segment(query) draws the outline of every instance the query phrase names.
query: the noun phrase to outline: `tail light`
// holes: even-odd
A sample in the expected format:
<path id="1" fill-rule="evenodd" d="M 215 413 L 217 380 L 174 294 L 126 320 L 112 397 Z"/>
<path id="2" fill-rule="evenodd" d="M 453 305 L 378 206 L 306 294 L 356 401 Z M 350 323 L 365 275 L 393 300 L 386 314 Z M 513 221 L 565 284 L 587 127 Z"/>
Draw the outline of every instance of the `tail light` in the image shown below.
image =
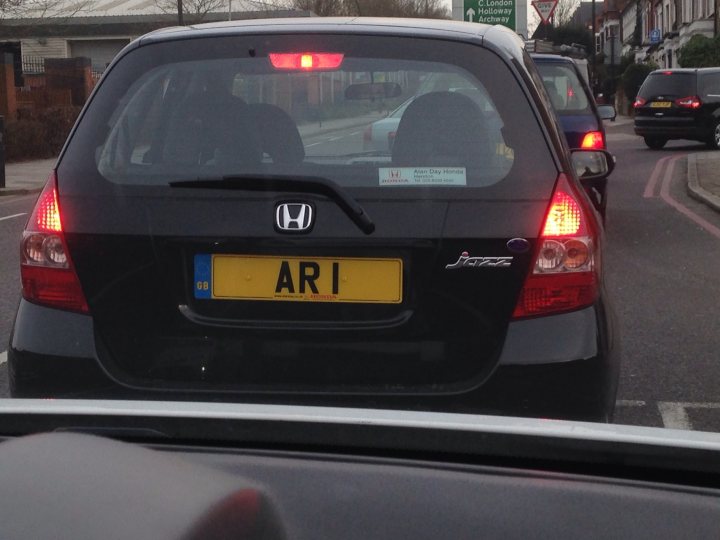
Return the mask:
<path id="1" fill-rule="evenodd" d="M 635 108 L 637 108 L 642 106 L 646 104 L 647 102 L 647 100 L 643 98 L 639 97 L 634 101 L 633 106 Z"/>
<path id="2" fill-rule="evenodd" d="M 390 131 L 387 136 L 388 138 L 388 148 L 392 151 L 393 147 L 396 137 L 396 131 Z"/>
<path id="3" fill-rule="evenodd" d="M 601 150 L 605 150 L 605 145 L 604 138 L 602 132 L 598 131 L 593 131 L 585 134 L 581 143 L 581 148 L 586 149 Z"/>
<path id="4" fill-rule="evenodd" d="M 53 172 L 39 197 L 24 232 L 21 247 L 21 276 L 23 297 L 31 302 L 52 307 L 84 313 L 90 312 L 78 278 L 68 252 L 64 236 L 60 208 L 58 202 L 56 177 Z"/>
<path id="5" fill-rule="evenodd" d="M 532 270 L 526 278 L 512 318 L 519 318 L 552 314 L 579 309 L 593 304 L 597 298 L 599 287 L 599 264 L 597 224 L 578 190 L 572 186 L 565 175 L 560 175 L 540 236 Z"/>
<path id="6" fill-rule="evenodd" d="M 679 107 L 695 109 L 699 108 L 702 104 L 700 98 L 696 96 L 690 96 L 676 99 L 674 103 Z"/>
<path id="7" fill-rule="evenodd" d="M 338 69 L 341 65 L 344 59 L 344 53 L 318 53 L 306 52 L 304 53 L 270 53 L 269 58 L 272 65 L 275 69 L 282 70 L 301 70 L 305 71 L 320 70 L 331 70 Z"/>

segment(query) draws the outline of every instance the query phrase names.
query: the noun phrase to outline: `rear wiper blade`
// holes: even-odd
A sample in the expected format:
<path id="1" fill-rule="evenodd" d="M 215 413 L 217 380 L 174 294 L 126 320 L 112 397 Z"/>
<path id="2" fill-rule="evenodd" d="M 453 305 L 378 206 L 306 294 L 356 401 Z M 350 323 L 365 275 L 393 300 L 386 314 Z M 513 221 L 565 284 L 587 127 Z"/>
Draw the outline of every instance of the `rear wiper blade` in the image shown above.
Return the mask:
<path id="1" fill-rule="evenodd" d="M 335 182 L 327 178 L 307 176 L 273 175 L 255 175 L 249 174 L 226 176 L 220 179 L 204 179 L 187 180 L 170 182 L 168 186 L 182 188 L 243 190 L 252 191 L 286 191 L 321 194 L 331 198 L 365 234 L 371 234 L 375 229 L 374 223 L 359 203 L 340 186 Z"/>

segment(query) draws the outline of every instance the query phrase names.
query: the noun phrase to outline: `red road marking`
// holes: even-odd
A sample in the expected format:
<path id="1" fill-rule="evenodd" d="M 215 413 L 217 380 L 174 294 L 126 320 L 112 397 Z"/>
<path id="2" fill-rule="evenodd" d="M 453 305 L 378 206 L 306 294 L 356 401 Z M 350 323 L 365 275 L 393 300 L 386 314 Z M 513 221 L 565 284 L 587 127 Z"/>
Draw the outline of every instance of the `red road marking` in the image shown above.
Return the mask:
<path id="1" fill-rule="evenodd" d="M 672 173 L 674 169 L 675 162 L 679 159 L 686 156 L 684 155 L 672 157 L 667 169 L 661 186 L 660 197 L 668 204 L 705 230 L 709 233 L 720 239 L 720 229 L 671 197 L 669 191 L 669 185 L 672 178 Z"/>
<path id="2" fill-rule="evenodd" d="M 645 198 L 650 198 L 654 197 L 655 187 L 660 176 L 662 168 L 665 163 L 672 156 L 666 156 L 657 161 L 656 165 L 649 179 L 644 191 L 643 196 Z"/>

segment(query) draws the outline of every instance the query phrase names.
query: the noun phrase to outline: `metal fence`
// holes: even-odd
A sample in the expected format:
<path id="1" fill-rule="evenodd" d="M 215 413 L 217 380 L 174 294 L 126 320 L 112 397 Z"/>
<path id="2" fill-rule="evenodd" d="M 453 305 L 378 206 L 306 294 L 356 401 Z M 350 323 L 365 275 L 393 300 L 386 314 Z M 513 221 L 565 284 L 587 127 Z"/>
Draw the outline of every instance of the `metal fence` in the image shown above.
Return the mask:
<path id="1" fill-rule="evenodd" d="M 22 72 L 26 74 L 35 74 L 44 73 L 45 69 L 44 64 L 45 57 L 27 56 L 22 56 Z"/>
<path id="2" fill-rule="evenodd" d="M 22 70 L 23 74 L 41 74 L 45 73 L 45 57 L 29 56 L 22 56 Z M 94 82 L 97 82 L 103 74 L 103 70 L 92 67 L 91 72 L 92 78 Z"/>

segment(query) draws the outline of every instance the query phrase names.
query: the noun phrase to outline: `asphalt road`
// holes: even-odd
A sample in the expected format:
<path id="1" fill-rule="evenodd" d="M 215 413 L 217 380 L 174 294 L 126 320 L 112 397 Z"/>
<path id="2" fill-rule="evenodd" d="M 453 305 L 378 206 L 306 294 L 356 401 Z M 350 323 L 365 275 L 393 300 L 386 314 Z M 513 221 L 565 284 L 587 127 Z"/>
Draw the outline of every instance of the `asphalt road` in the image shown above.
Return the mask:
<path id="1" fill-rule="evenodd" d="M 720 335 L 717 318 L 720 296 L 720 235 L 720 216 L 686 194 L 687 154 L 707 151 L 704 146 L 686 141 L 671 142 L 661 151 L 648 150 L 641 139 L 632 134 L 632 126 L 608 127 L 608 147 L 617 156 L 617 167 L 610 178 L 605 259 L 607 287 L 613 299 L 620 330 L 623 361 L 616 421 L 623 423 L 720 431 Z"/>
<path id="2" fill-rule="evenodd" d="M 670 142 L 663 151 L 649 151 L 628 125 L 608 126 L 608 147 L 617 156 L 617 166 L 610 180 L 605 257 L 606 286 L 613 300 L 621 342 L 623 360 L 616 421 L 620 423 L 695 429 L 720 432 L 720 333 L 718 329 L 720 290 L 720 215 L 687 196 L 685 186 L 687 154 L 706 151 L 704 146 L 687 142 Z M 3 354 L 10 332 L 13 314 L 19 297 L 18 240 L 35 196 L 0 198 L 0 361 L 0 397 L 7 395 L 7 368 Z M 307 139 L 306 153 L 318 155 L 358 149 L 363 127 L 315 135 Z"/>
<path id="3" fill-rule="evenodd" d="M 20 293 L 19 260 L 19 239 L 28 216 L 31 211 L 36 195 L 16 197 L 0 197 L 0 204 L 0 397 L 7 397 L 8 393 L 6 356 L 5 351 L 12 325 L 15 310 L 19 301 Z"/>

